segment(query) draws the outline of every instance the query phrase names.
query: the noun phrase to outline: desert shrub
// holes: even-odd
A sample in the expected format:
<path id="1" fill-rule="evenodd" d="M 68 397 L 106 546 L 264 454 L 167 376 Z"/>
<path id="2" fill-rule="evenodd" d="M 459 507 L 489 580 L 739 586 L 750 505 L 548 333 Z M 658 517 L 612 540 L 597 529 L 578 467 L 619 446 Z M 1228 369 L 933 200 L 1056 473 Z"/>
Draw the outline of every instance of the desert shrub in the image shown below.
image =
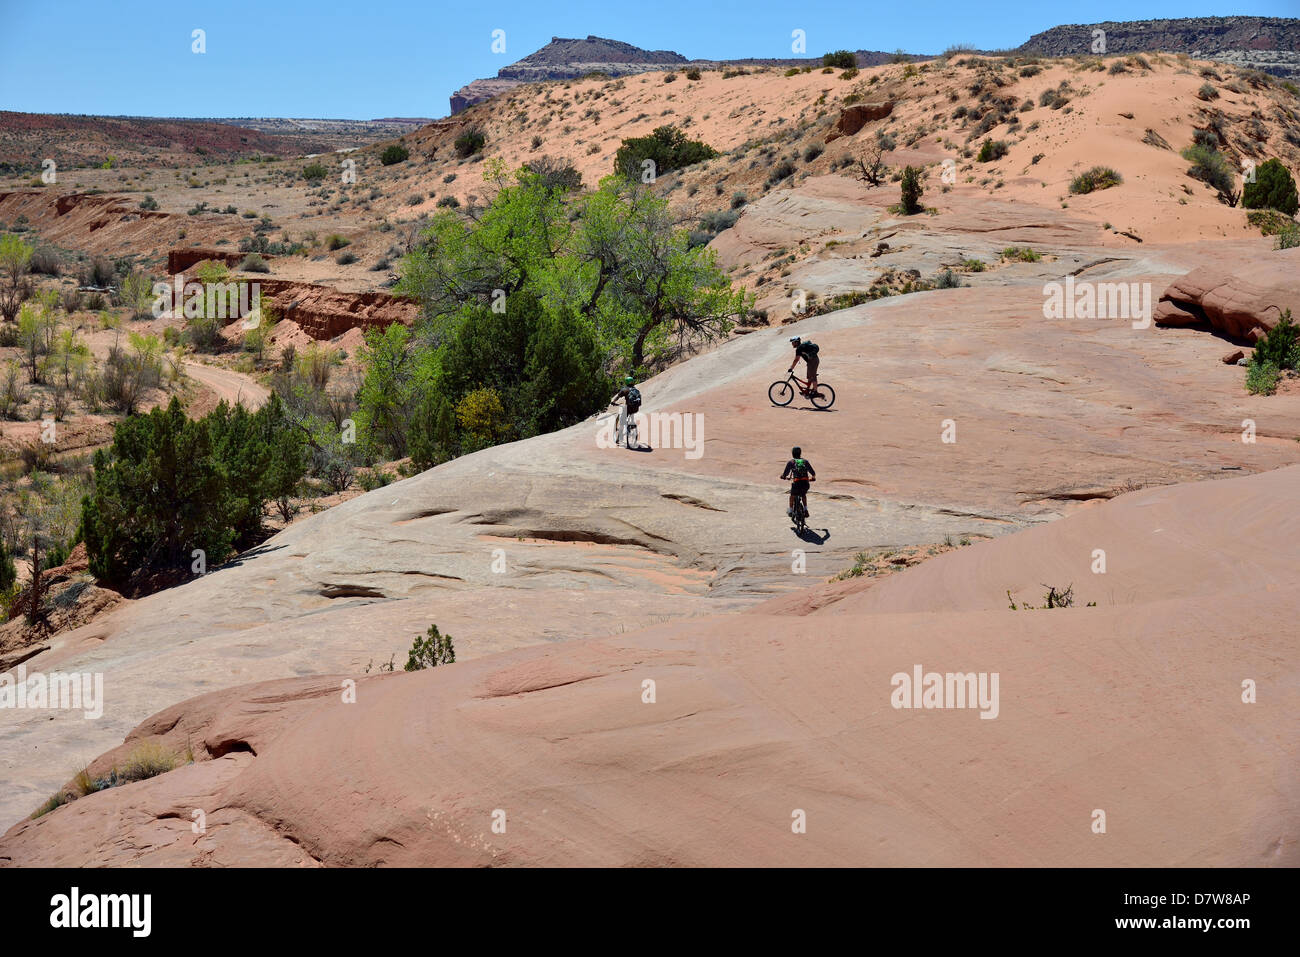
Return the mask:
<path id="1" fill-rule="evenodd" d="M 437 201 L 436 206 L 438 207 L 455 209 L 460 207 L 459 201 L 456 197 L 448 195 L 441 198 Z"/>
<path id="2" fill-rule="evenodd" d="M 1215 131 L 1211 129 L 1198 129 L 1193 132 L 1193 144 L 1199 146 L 1212 150 L 1218 150 L 1220 143 L 1219 137 Z"/>
<path id="3" fill-rule="evenodd" d="M 1252 359 L 1247 367 L 1246 382 L 1246 388 L 1252 394 L 1268 396 L 1275 393 L 1281 378 L 1281 370 L 1273 363 L 1264 363 Z"/>
<path id="4" fill-rule="evenodd" d="M 1019 75 L 1026 78 L 1038 75 L 1041 71 L 1041 67 L 1035 64 L 1031 64 L 1021 68 L 1019 71 Z"/>
<path id="5" fill-rule="evenodd" d="M 1117 75 L 1126 73 L 1129 71 L 1122 60 L 1115 60 L 1111 65 L 1108 72 L 1112 75 Z"/>
<path id="6" fill-rule="evenodd" d="M 1039 254 L 1030 247 L 1018 247 L 1012 246 L 1003 250 L 1001 255 L 1005 259 L 1013 261 L 1036 262 L 1041 260 L 1041 255 Z"/>
<path id="7" fill-rule="evenodd" d="M 1123 183 L 1121 175 L 1109 167 L 1095 166 L 1078 175 L 1070 184 L 1069 191 L 1073 194 L 1085 194 L 1113 187 Z"/>
<path id="8" fill-rule="evenodd" d="M 923 193 L 922 172 L 919 168 L 908 165 L 904 170 L 901 179 L 901 202 L 903 213 L 910 215 L 923 211 L 920 202 Z"/>
<path id="9" fill-rule="evenodd" d="M 1255 169 L 1255 181 L 1244 185 L 1241 202 L 1244 207 L 1255 209 L 1267 208 L 1276 210 L 1288 216 L 1294 216 L 1300 206 L 1297 196 L 1296 184 L 1289 170 L 1276 158 L 1271 158 Z"/>
<path id="10" fill-rule="evenodd" d="M 747 195 L 742 191 L 737 191 L 732 194 L 730 205 L 732 210 L 736 210 L 748 204 L 749 201 Z"/>
<path id="11" fill-rule="evenodd" d="M 1247 222 L 1252 226 L 1259 228 L 1263 236 L 1278 235 L 1297 226 L 1296 222 L 1291 218 L 1274 209 L 1265 209 L 1254 209 L 1247 213 Z"/>
<path id="12" fill-rule="evenodd" d="M 425 636 L 417 636 L 413 641 L 404 670 L 409 672 L 455 662 L 454 644 L 451 636 L 441 634 L 436 624 L 431 624 Z"/>
<path id="13" fill-rule="evenodd" d="M 705 213 L 700 221 L 700 228 L 710 237 L 732 227 L 738 219 L 740 214 L 737 210 L 727 210 L 723 211 L 713 211 Z"/>
<path id="14" fill-rule="evenodd" d="M 128 755 L 122 765 L 114 769 L 114 778 L 122 783 L 134 782 L 148 779 L 175 769 L 185 763 L 182 756 L 156 741 L 141 741 Z"/>
<path id="15" fill-rule="evenodd" d="M 615 172 L 640 180 L 646 159 L 654 163 L 653 174 L 657 176 L 718 156 L 717 151 L 701 141 L 688 140 L 682 130 L 670 125 L 657 127 L 649 136 L 624 139 L 614 158 Z"/>
<path id="16" fill-rule="evenodd" d="M 57 251 L 50 246 L 42 246 L 37 248 L 32 252 L 30 260 L 30 273 L 58 277 L 62 272 L 62 261 Z"/>
<path id="17" fill-rule="evenodd" d="M 695 68 L 691 68 L 686 71 L 685 75 L 688 80 L 693 81 L 697 81 L 701 79 L 701 73 L 699 69 Z"/>
<path id="18" fill-rule="evenodd" d="M 1181 155 L 1192 164 L 1187 173 L 1195 178 L 1204 182 L 1216 189 L 1221 197 L 1235 199 L 1234 187 L 1235 183 L 1235 173 L 1225 157 L 1219 151 L 1197 144 L 1184 149 Z"/>
<path id="19" fill-rule="evenodd" d="M 935 283 L 935 289 L 941 289 L 956 288 L 962 285 L 960 275 L 949 269 L 945 269 L 936 276 Z"/>
<path id="20" fill-rule="evenodd" d="M 839 77 L 842 80 L 851 80 L 855 78 L 860 74 L 856 67 L 852 67 L 841 73 Z"/>
<path id="21" fill-rule="evenodd" d="M 1000 158 L 1006 155 L 1009 149 L 1008 144 L 1003 141 L 993 141 L 990 139 L 985 139 L 978 153 L 976 158 L 978 162 L 989 162 Z"/>
<path id="22" fill-rule="evenodd" d="M 1262 338 L 1256 344 L 1252 360 L 1260 363 L 1271 364 L 1282 370 L 1292 370 L 1300 368 L 1300 329 L 1293 323 L 1290 309 L 1286 309 L 1281 315 L 1276 325 Z"/>
<path id="23" fill-rule="evenodd" d="M 669 72 L 664 74 L 663 83 L 669 83 L 674 82 L 677 78 L 676 73 Z"/>
<path id="24" fill-rule="evenodd" d="M 1282 230 L 1278 233 L 1275 245 L 1275 249 L 1280 250 L 1300 247 L 1300 227 L 1292 226 Z"/>
<path id="25" fill-rule="evenodd" d="M 239 268 L 243 271 L 263 273 L 269 273 L 270 269 L 263 257 L 257 253 L 251 253 L 242 260 Z"/>
<path id="26" fill-rule="evenodd" d="M 409 149 L 403 145 L 395 143 L 385 148 L 381 154 L 380 160 L 382 165 L 389 166 L 409 159 Z"/>
<path id="27" fill-rule="evenodd" d="M 454 148 L 458 156 L 465 158 L 481 151 L 486 144 L 486 135 L 479 127 L 471 127 L 460 134 L 454 141 Z"/>
<path id="28" fill-rule="evenodd" d="M 805 162 L 811 162 L 818 158 L 824 151 L 824 145 L 817 143 L 809 145 L 804 151 L 803 158 Z"/>
<path id="29" fill-rule="evenodd" d="M 767 182 L 770 187 L 794 175 L 796 168 L 793 162 L 787 159 L 783 159 L 773 167 L 769 174 Z"/>
<path id="30" fill-rule="evenodd" d="M 147 195 L 139 202 L 138 206 L 141 210 L 154 211 L 158 209 L 159 205 L 156 199 L 151 195 Z"/>
<path id="31" fill-rule="evenodd" d="M 855 54 L 847 50 L 839 50 L 823 54 L 822 62 L 824 67 L 844 69 L 855 68 L 857 65 Z"/>
<path id="32" fill-rule="evenodd" d="M 582 175 L 571 163 L 566 160 L 544 156 L 536 160 L 526 163 L 524 167 L 538 177 L 541 184 L 546 188 L 563 192 L 580 190 L 582 186 Z"/>
<path id="33" fill-rule="evenodd" d="M 336 258 L 336 262 L 340 265 L 348 265 L 356 262 L 358 257 L 353 253 L 349 251 L 346 251 L 339 254 Z"/>
<path id="34" fill-rule="evenodd" d="M 1206 81 L 1198 90 L 1197 93 L 1198 98 L 1205 101 L 1211 101 L 1219 98 L 1219 94 L 1215 87 Z"/>
<path id="35" fill-rule="evenodd" d="M 321 162 L 314 162 L 303 167 L 302 172 L 302 177 L 310 182 L 318 182 L 326 177 L 329 171 Z"/>
<path id="36" fill-rule="evenodd" d="M 336 251 L 345 247 L 351 244 L 351 239 L 336 233 L 330 235 L 326 240 L 326 246 L 329 251 Z"/>

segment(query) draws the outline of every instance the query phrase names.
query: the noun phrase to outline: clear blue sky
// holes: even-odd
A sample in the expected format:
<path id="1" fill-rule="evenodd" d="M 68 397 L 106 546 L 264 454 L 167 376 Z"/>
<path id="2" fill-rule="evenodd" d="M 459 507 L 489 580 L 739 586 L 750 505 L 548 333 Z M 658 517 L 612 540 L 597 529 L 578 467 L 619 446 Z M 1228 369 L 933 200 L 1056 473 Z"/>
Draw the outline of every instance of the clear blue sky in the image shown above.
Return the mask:
<path id="1" fill-rule="evenodd" d="M 860 0 L 658 0 L 501 0 L 473 3 L 426 0 L 238 0 L 200 5 L 168 0 L 73 0 L 53 5 L 35 0 L 0 0 L 0 109 L 39 112 L 165 116 L 271 116 L 369 119 L 386 116 L 444 116 L 453 90 L 531 53 L 555 36 L 578 37 L 594 34 L 652 49 L 672 49 L 690 58 L 790 57 L 791 30 L 804 29 L 810 55 L 838 48 L 937 52 L 957 42 L 993 49 L 1018 45 L 1034 33 L 1061 23 L 1215 15 L 1300 16 L 1300 0 L 1093 0 L 1071 4 L 1001 0 L 917 0 L 871 4 Z M 206 31 L 206 54 L 191 53 L 191 32 L 198 27 Z M 506 31 L 506 55 L 491 53 L 492 32 Z"/>

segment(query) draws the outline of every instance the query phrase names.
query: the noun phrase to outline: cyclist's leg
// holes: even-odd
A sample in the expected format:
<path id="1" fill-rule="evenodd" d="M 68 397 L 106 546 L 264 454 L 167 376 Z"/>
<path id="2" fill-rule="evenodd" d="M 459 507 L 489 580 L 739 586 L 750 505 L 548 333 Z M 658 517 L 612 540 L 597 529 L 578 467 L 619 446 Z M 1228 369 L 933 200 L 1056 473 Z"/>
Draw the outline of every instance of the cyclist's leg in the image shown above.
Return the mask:
<path id="1" fill-rule="evenodd" d="M 615 446 L 621 444 L 626 445 L 625 429 L 626 425 L 626 406 L 619 406 L 616 421 Z"/>

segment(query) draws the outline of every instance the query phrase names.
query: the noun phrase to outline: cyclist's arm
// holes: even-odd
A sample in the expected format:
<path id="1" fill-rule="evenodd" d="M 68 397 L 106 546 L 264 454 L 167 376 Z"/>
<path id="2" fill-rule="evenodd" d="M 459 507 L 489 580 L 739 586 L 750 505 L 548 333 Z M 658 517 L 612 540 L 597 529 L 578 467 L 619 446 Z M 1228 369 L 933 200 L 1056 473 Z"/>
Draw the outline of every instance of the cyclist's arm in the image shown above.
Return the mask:
<path id="1" fill-rule="evenodd" d="M 793 466 L 793 462 L 789 460 L 781 476 L 782 481 L 791 477 Z"/>
<path id="2" fill-rule="evenodd" d="M 815 480 L 816 476 L 815 469 L 812 467 L 810 462 L 807 463 L 810 478 Z"/>

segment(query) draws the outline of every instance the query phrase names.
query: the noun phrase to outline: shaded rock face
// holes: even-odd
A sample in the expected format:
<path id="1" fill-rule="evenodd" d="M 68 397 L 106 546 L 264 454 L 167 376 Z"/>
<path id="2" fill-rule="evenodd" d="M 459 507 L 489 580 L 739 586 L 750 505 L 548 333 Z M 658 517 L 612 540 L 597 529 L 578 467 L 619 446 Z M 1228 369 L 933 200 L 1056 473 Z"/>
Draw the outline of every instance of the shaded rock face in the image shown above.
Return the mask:
<path id="1" fill-rule="evenodd" d="M 878 103 L 857 104 L 850 106 L 842 111 L 834 127 L 826 137 L 827 144 L 843 136 L 855 135 L 869 122 L 885 118 L 891 114 L 894 106 L 892 100 Z"/>
<path id="2" fill-rule="evenodd" d="M 1162 326 L 1186 326 L 1206 324 L 1232 338 L 1244 341 L 1255 341 L 1274 327 L 1284 310 L 1290 309 L 1293 317 L 1300 317 L 1300 249 L 1265 253 L 1259 261 L 1233 265 L 1210 265 L 1197 268 L 1171 283 L 1159 300 L 1153 315 L 1155 323 Z"/>

